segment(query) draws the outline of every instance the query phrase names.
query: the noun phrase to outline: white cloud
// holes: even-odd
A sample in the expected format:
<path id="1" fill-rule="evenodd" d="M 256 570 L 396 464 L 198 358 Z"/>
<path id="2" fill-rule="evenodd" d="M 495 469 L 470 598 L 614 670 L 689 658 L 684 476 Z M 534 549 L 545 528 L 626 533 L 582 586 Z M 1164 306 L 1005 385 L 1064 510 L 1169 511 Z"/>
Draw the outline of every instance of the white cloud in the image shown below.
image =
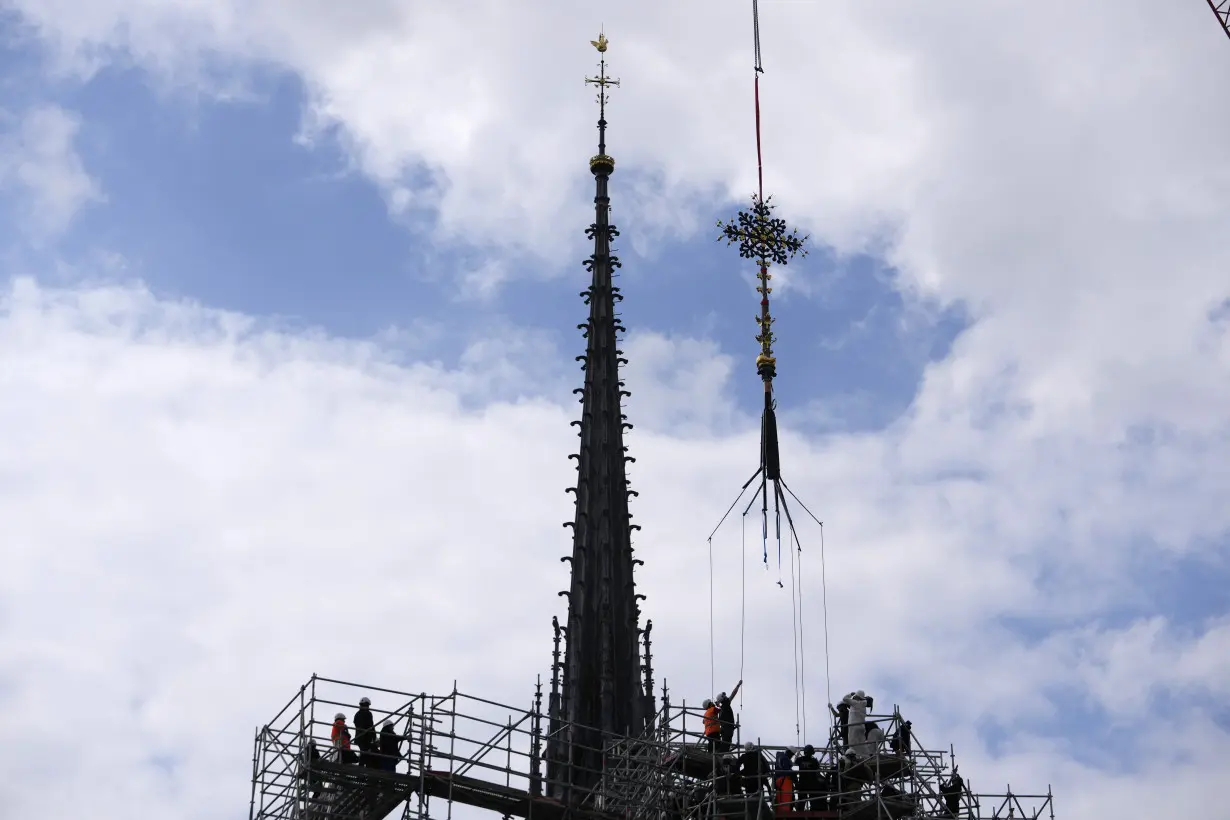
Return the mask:
<path id="1" fill-rule="evenodd" d="M 17 279 L 0 307 L 0 423 L 17 434 L 0 441 L 0 513 L 7 523 L 0 634 L 0 720 L 26 742 L 0 748 L 10 810 L 75 817 L 83 800 L 120 787 L 114 811 L 145 816 L 218 817 L 244 802 L 250 736 L 312 671 L 411 690 L 447 691 L 456 677 L 463 689 L 521 704 L 548 662 L 550 617 L 559 610 L 568 537 L 572 397 L 556 400 L 554 366 L 573 351 L 475 344 L 457 369 L 409 361 L 376 345 L 276 330 L 244 317 L 156 299 L 138 288 L 50 290 Z M 966 431 L 965 419 L 918 416 L 886 434 L 804 440 L 786 431 L 791 485 L 826 518 L 834 688 L 864 687 L 904 706 L 928 744 L 958 743 L 964 768 L 983 787 L 1057 784 L 1065 817 L 1097 818 L 1129 810 L 1138 777 L 1193 784 L 1174 798 L 1195 811 L 1213 788 L 1228 738 L 1208 728 L 1202 702 L 1224 696 L 1225 624 L 1171 626 L 1160 616 L 1109 631 L 1098 625 L 1106 609 L 1132 599 L 1131 579 L 1116 558 L 1127 537 L 1169 530 L 1188 513 L 1224 527 L 1223 495 L 1178 496 L 1217 473 L 1202 459 L 1177 459 L 1170 471 L 1125 479 L 1114 451 L 1095 439 L 1009 438 L 965 456 L 982 481 L 939 477 Z M 681 391 L 724 407 L 729 364 L 700 342 L 643 336 L 629 341 L 632 435 L 642 588 L 655 629 L 658 674 L 680 699 L 708 692 L 708 553 L 703 539 L 755 461 L 755 428 L 723 414 L 680 419 L 669 397 Z M 758 522 L 749 533 L 745 720 L 761 735 L 794 735 L 788 601 L 759 565 Z M 1055 712 L 1055 687 L 1076 693 L 1117 721 L 1136 719 L 1161 696 L 1193 756 L 1158 757 L 1153 730 L 1140 736 L 1140 771 L 1078 762 L 1068 741 L 1037 734 Z M 801 522 L 807 568 L 804 585 L 811 726 L 819 725 L 824 694 L 817 531 Z M 718 631 L 738 635 L 741 572 L 737 523 L 715 538 Z M 1038 578 L 1045 572 L 1087 580 L 1091 561 L 1102 573 L 1089 600 L 1066 599 Z M 739 673 L 739 641 L 719 640 L 717 686 L 728 686 Z M 1005 757 L 992 757 L 977 732 L 989 720 L 1014 729 Z M 1040 642 L 994 625 L 1003 616 L 1042 617 Z M 1075 490 L 1082 516 L 1062 519 L 1053 512 L 1070 491 L 1098 484 L 1102 493 Z M 183 758 L 175 774 L 158 776 L 147 761 L 166 752 Z M 1172 458 L 1180 442 L 1153 446 L 1148 459 Z M 491 385 L 509 399 L 483 401 Z M 508 394 L 519 373 L 526 388 Z M 46 801 L 50 783 L 63 800 Z"/>
<path id="2" fill-rule="evenodd" d="M 1230 294 L 1222 272 L 1219 216 L 1230 206 L 1230 162 L 1222 151 L 1230 120 L 1213 67 L 1226 62 L 1225 45 L 1200 5 L 1092 2 L 1075 11 L 1055 0 L 1005 7 L 929 4 L 889 16 L 870 6 L 828 3 L 773 4 L 762 12 L 767 70 L 762 89 L 768 181 L 791 217 L 842 252 L 877 249 L 898 266 L 902 291 L 938 304 L 965 303 L 979 326 L 966 338 L 963 368 L 979 379 L 1002 373 L 1002 400 L 1028 403 L 1035 425 L 1066 425 L 1083 416 L 1103 427 L 1124 407 L 1215 421 L 1222 382 L 1203 377 L 1230 353 L 1208 346 L 1206 314 Z M 303 79 L 311 97 L 307 129 L 338 134 L 363 170 L 388 191 L 394 211 L 422 207 L 439 219 L 435 236 L 474 241 L 497 253 L 458 281 L 483 293 L 520 271 L 551 271 L 552 265 L 509 265 L 518 250 L 555 259 L 581 242 L 579 231 L 566 231 L 589 194 L 583 160 L 593 150 L 593 114 L 580 80 L 594 54 L 587 43 L 595 20 L 569 3 L 539 3 L 523 10 L 481 0 L 449 5 L 375 3 L 356 10 L 325 3 L 40 0 L 16 5 L 59 54 L 122 53 L 159 76 L 193 80 L 196 66 L 226 58 L 287 68 Z M 611 64 L 624 81 L 612 104 L 612 150 L 619 160 L 615 207 L 627 242 L 649 250 L 654 233 L 703 230 L 716 192 L 743 196 L 753 185 L 747 9 L 691 2 L 623 4 L 605 23 L 613 38 Z"/>
<path id="3" fill-rule="evenodd" d="M 397 211 L 414 202 L 437 210 L 442 234 L 490 237 L 497 245 L 553 256 L 562 248 L 558 219 L 585 196 L 577 171 L 595 145 L 595 113 L 579 80 L 596 55 L 588 45 L 596 22 L 569 3 L 552 2 L 514 11 L 500 3 L 472 2 L 444 10 L 424 4 L 367 3 L 360 12 L 326 4 L 149 2 L 57 0 L 17 5 L 62 57 L 77 57 L 84 71 L 96 67 L 102 55 L 120 53 L 164 77 L 207 84 L 204 68 L 220 55 L 286 67 L 302 76 L 312 97 L 307 132 L 338 135 L 364 170 L 383 185 Z M 839 8 L 801 5 L 779 9 L 775 28 L 765 24 L 771 78 L 764 87 L 770 186 L 823 222 L 827 239 L 847 247 L 876 232 L 904 206 L 936 130 L 912 95 L 911 60 L 888 51 L 857 15 Z M 744 8 L 721 11 L 695 1 L 668 6 L 641 2 L 602 12 L 613 38 L 612 70 L 625 81 L 612 102 L 611 149 L 622 167 L 653 175 L 657 191 L 636 184 L 621 208 L 637 220 L 637 232 L 690 232 L 709 224 L 695 218 L 694 195 L 753 190 L 748 22 Z M 804 72 L 818 85 L 805 93 L 819 100 L 839 96 L 841 105 L 793 106 L 787 98 Z M 842 68 L 832 71 L 797 62 L 819 46 Z"/>
<path id="4" fill-rule="evenodd" d="M 55 106 L 44 105 L 25 112 L 8 130 L 0 131 L 0 190 L 16 188 L 14 200 L 20 203 L 16 214 L 18 223 L 27 230 L 32 240 L 39 241 L 63 231 L 83 206 L 102 198 L 99 187 L 85 169 L 74 145 L 80 123 L 75 115 Z"/>

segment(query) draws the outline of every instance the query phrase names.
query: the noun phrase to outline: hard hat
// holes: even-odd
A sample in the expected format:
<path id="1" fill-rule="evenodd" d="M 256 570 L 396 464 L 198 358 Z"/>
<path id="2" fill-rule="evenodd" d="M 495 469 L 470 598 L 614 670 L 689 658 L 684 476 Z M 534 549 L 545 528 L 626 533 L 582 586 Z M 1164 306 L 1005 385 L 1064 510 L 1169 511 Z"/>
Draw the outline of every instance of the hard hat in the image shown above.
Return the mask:
<path id="1" fill-rule="evenodd" d="M 857 692 L 855 693 L 858 698 L 864 698 L 865 700 L 865 694 L 864 690 L 857 690 Z"/>
<path id="2" fill-rule="evenodd" d="M 754 743 L 750 742 L 745 744 L 745 749 L 748 751 L 754 751 L 756 747 Z"/>
<path id="3" fill-rule="evenodd" d="M 361 706 L 369 706 L 371 702 L 369 698 L 365 697 L 360 699 L 359 704 Z"/>
<path id="4" fill-rule="evenodd" d="M 727 699 L 728 697 L 726 692 L 722 692 L 716 696 L 716 700 L 723 701 Z"/>
<path id="5" fill-rule="evenodd" d="M 804 747 L 804 752 L 806 755 L 810 755 L 814 754 L 815 749 L 810 743 Z"/>
<path id="6" fill-rule="evenodd" d="M 335 714 L 334 720 L 345 720 L 345 714 L 340 712 Z"/>
<path id="7" fill-rule="evenodd" d="M 383 722 L 383 728 L 393 728 L 394 724 L 392 720 L 390 719 Z"/>
<path id="8" fill-rule="evenodd" d="M 713 701 L 707 698 L 703 700 L 702 706 L 706 708 L 713 706 Z"/>

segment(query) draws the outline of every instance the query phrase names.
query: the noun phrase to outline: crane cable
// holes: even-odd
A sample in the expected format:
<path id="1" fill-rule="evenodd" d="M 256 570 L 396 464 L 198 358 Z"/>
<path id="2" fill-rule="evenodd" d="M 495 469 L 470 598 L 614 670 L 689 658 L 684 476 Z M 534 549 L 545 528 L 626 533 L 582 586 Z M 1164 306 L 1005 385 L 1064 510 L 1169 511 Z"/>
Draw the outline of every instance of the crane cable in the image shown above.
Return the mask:
<path id="1" fill-rule="evenodd" d="M 761 133 L 761 125 L 759 95 L 759 76 L 764 71 L 762 63 L 758 16 L 758 0 L 752 0 L 754 51 L 754 92 L 758 185 L 758 193 L 762 202 L 764 198 L 763 183 L 763 171 Z"/>
<path id="2" fill-rule="evenodd" d="M 803 676 L 803 666 L 801 608 L 802 589 L 801 584 L 801 567 L 796 577 L 795 566 L 796 552 L 801 563 L 801 547 L 797 548 L 798 542 L 797 533 L 788 515 L 788 524 L 797 550 L 791 552 L 792 598 L 792 648 L 794 663 L 794 682 L 796 705 L 796 744 L 800 739 L 800 716 L 803 729 L 802 735 L 806 736 L 805 680 Z M 758 0 L 752 0 L 753 43 L 754 57 L 754 108 L 757 166 L 758 200 L 764 202 L 762 134 L 759 89 L 760 75 L 764 73 L 760 39 Z M 781 534 L 780 509 L 777 509 L 776 533 L 777 537 L 779 572 L 778 586 L 782 587 Z M 763 525 L 767 542 L 767 519 Z M 767 543 L 765 560 L 767 565 Z M 781 489 L 775 488 L 779 495 Z"/>
<path id="3" fill-rule="evenodd" d="M 791 552 L 792 602 L 792 641 L 796 706 L 796 742 L 807 736 L 806 714 L 805 639 L 802 610 L 803 602 L 802 551 L 795 526 L 787 508 L 786 514 L 793 548 Z M 758 194 L 760 202 L 764 202 L 762 137 L 759 92 L 759 77 L 763 72 L 759 28 L 758 0 L 752 0 L 754 60 L 754 101 Z M 826 693 L 828 703 L 832 702 L 831 671 L 827 599 L 826 549 L 823 524 L 782 480 L 781 485 L 820 527 L 821 545 L 821 583 L 825 663 Z M 713 537 L 739 502 L 756 476 L 755 474 L 744 486 L 708 537 L 709 559 L 709 620 L 711 689 L 716 692 L 715 611 Z M 740 682 L 744 676 L 746 636 L 746 527 L 751 503 L 742 513 L 741 555 Z M 781 509 L 775 509 L 779 565 L 778 587 L 782 587 L 781 536 Z M 767 570 L 768 514 L 762 518 L 762 541 Z M 779 486 L 775 491 L 781 502 L 786 502 Z M 743 693 L 740 687 L 740 710 L 743 704 Z"/>
<path id="4" fill-rule="evenodd" d="M 745 660 L 745 636 L 746 612 L 746 513 L 742 516 L 741 541 L 741 562 L 742 566 L 740 642 L 740 669 L 739 680 L 743 681 Z M 742 688 L 740 685 L 740 712 L 742 710 L 744 696 Z"/>
<path id="5" fill-rule="evenodd" d="M 711 688 L 716 694 L 715 655 L 714 579 L 713 537 L 743 497 L 751 483 L 749 480 L 721 518 L 708 537 L 709 561 L 709 583 L 710 615 L 709 631 L 710 643 Z M 740 680 L 743 680 L 745 649 L 746 600 L 746 509 L 743 514 L 743 559 L 740 637 Z M 740 705 L 742 706 L 742 687 L 740 687 Z"/>
<path id="6" fill-rule="evenodd" d="M 795 627 L 796 705 L 796 737 L 799 730 L 799 716 L 802 723 L 802 733 L 806 738 L 806 698 L 805 653 L 802 606 L 803 591 L 801 558 L 802 551 L 794 525 L 787 514 L 795 549 L 792 553 L 792 623 Z M 759 91 L 759 78 L 764 71 L 761 51 L 758 6 L 758 0 L 752 0 L 754 63 L 754 96 L 758 194 L 760 201 L 764 202 L 762 136 Z M 823 524 L 783 481 L 781 484 L 820 527 L 821 545 L 821 583 L 825 662 L 826 696 L 828 702 L 832 703 L 831 672 L 827 599 L 827 582 L 825 541 Z M 780 553 L 780 530 L 779 526 L 779 577 L 781 568 Z M 764 524 L 767 543 L 767 520 Z M 765 557 L 767 565 L 767 548 Z"/>
<path id="7" fill-rule="evenodd" d="M 709 549 L 709 627 L 710 646 L 711 678 L 710 691 L 716 692 L 715 673 L 715 646 L 714 611 L 714 576 L 713 545 L 711 536 L 708 543 Z"/>
<path id="8" fill-rule="evenodd" d="M 824 641 L 826 692 L 827 703 L 832 704 L 831 671 L 827 595 L 826 546 L 825 541 L 824 524 L 783 481 L 783 486 L 790 495 L 819 527 L 820 531 L 822 614 Z M 797 534 L 792 526 L 792 531 L 797 542 Z M 801 563 L 801 544 L 798 549 Z"/>
<path id="9" fill-rule="evenodd" d="M 822 595 L 824 640 L 825 662 L 826 688 L 826 703 L 832 703 L 831 677 L 830 670 L 829 641 L 826 571 L 824 530 L 823 523 L 820 524 L 821 544 Z"/>
<path id="10" fill-rule="evenodd" d="M 794 667 L 794 680 L 796 708 L 796 746 L 801 745 L 800 726 L 800 709 L 801 691 L 804 687 L 800 672 L 800 631 L 801 627 L 799 615 L 800 611 L 798 597 L 801 593 L 801 589 L 797 589 L 795 566 L 795 552 L 791 549 L 790 554 L 791 559 L 792 631 L 792 647 Z M 793 539 L 797 544 L 797 534 Z M 802 719 L 805 724 L 805 712 Z"/>

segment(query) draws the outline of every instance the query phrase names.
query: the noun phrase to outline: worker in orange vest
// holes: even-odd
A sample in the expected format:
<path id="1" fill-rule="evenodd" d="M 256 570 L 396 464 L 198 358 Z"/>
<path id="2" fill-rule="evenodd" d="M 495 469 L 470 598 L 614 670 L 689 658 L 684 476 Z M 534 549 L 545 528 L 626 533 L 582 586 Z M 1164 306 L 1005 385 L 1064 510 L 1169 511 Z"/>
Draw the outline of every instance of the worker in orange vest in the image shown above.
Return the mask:
<path id="1" fill-rule="evenodd" d="M 795 810 L 794 801 L 794 765 L 795 749 L 787 747 L 777 754 L 775 764 L 775 798 L 774 802 L 775 816 L 784 816 Z"/>
<path id="2" fill-rule="evenodd" d="M 717 753 L 721 737 L 720 708 L 710 699 L 706 698 L 703 702 L 705 709 L 703 720 L 704 736 L 711 753 Z"/>
<path id="3" fill-rule="evenodd" d="M 331 736 L 332 745 L 336 750 L 336 758 L 338 763 L 354 763 L 354 754 L 351 748 L 351 735 L 345 721 L 345 714 L 338 712 L 335 717 L 332 727 Z"/>

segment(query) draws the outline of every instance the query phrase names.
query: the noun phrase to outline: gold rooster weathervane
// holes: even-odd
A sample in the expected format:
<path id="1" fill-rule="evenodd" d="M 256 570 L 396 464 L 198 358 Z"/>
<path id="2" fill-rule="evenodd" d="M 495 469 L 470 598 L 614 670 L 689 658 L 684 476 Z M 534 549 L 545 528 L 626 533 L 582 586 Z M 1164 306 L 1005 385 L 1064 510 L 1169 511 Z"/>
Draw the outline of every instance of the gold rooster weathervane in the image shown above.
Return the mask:
<path id="1" fill-rule="evenodd" d="M 600 103 L 604 102 L 605 88 L 609 85 L 618 86 L 620 83 L 618 79 L 608 78 L 605 74 L 605 53 L 608 49 L 609 42 L 604 33 L 600 31 L 599 38 L 590 42 L 602 56 L 600 59 L 600 73 L 597 78 L 585 77 L 585 83 L 599 86 L 600 91 L 599 96 Z"/>

